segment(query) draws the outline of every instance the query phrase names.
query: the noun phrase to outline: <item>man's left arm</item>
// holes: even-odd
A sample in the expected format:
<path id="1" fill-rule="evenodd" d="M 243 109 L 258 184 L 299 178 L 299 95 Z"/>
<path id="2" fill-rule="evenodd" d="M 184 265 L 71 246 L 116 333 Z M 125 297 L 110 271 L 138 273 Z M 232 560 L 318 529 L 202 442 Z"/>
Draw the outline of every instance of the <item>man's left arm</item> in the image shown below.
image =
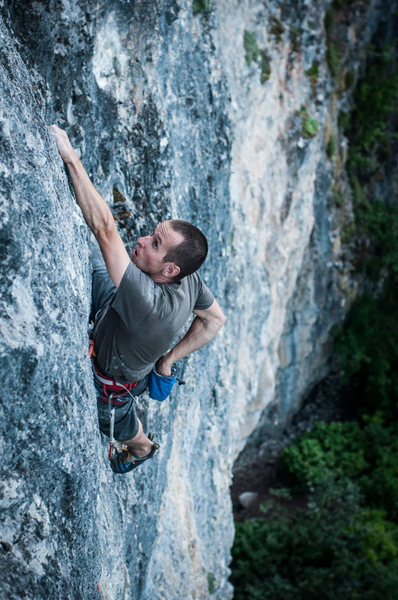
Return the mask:
<path id="1" fill-rule="evenodd" d="M 171 376 L 171 368 L 174 363 L 206 345 L 215 337 L 225 322 L 226 318 L 217 301 L 215 299 L 211 306 L 204 310 L 193 310 L 194 314 L 196 315 L 184 337 L 166 354 L 157 362 L 156 367 L 159 374 L 166 376 Z"/>

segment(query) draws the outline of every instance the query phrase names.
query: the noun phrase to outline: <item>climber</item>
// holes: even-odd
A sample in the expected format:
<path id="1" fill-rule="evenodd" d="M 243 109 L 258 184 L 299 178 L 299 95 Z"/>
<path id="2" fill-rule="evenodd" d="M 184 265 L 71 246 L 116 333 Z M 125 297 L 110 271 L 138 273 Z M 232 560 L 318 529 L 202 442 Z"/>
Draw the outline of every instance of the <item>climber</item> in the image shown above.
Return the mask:
<path id="1" fill-rule="evenodd" d="M 93 370 L 97 396 L 98 417 L 101 431 L 111 437 L 111 449 L 114 436 L 124 447 L 113 448 L 110 455 L 112 469 L 119 473 L 127 473 L 154 455 L 159 446 L 153 440 L 153 434 L 145 435 L 142 425 L 136 414 L 134 398 L 149 388 L 151 397 L 162 400 L 175 382 L 174 363 L 210 342 L 225 322 L 225 317 L 217 301 L 196 272 L 207 256 L 207 241 L 202 232 L 191 224 L 180 220 L 170 220 L 160 223 L 151 234 L 139 239 L 130 259 L 119 234 L 110 209 L 93 185 L 71 144 L 65 131 L 53 124 L 49 129 L 55 138 L 58 150 L 68 170 L 80 209 L 97 242 L 92 251 L 92 289 L 93 297 L 92 310 L 95 320 L 91 344 L 94 350 Z M 171 350 L 170 346 L 189 319 L 192 312 L 195 316 L 188 330 Z"/>

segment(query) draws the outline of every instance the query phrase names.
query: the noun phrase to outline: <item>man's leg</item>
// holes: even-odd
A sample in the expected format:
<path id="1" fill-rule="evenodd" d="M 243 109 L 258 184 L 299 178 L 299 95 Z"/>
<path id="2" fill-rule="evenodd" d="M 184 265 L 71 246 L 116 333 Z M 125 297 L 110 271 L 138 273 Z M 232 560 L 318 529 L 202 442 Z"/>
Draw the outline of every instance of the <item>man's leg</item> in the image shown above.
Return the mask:
<path id="1" fill-rule="evenodd" d="M 136 457 L 141 458 L 149 454 L 154 446 L 153 442 L 147 437 L 143 431 L 143 428 L 140 420 L 137 418 L 138 424 L 138 432 L 136 436 L 129 440 L 122 441 L 123 444 L 127 445 L 130 452 Z"/>
<path id="2" fill-rule="evenodd" d="M 117 439 L 122 443 L 128 446 L 129 451 L 138 458 L 142 458 L 150 453 L 154 445 L 152 441 L 145 435 L 142 424 L 137 415 L 133 400 L 131 408 L 128 412 L 129 425 L 129 429 L 117 427 L 118 434 Z M 132 389 L 134 396 L 139 396 L 147 389 L 148 381 L 148 376 L 138 382 L 137 386 Z M 131 437 L 127 438 L 128 433 Z"/>
<path id="3" fill-rule="evenodd" d="M 154 444 L 144 433 L 142 424 L 137 415 L 133 399 L 130 399 L 124 406 L 120 406 L 116 408 L 114 432 L 114 436 L 117 440 L 126 445 L 131 453 L 138 458 L 142 458 L 148 455 L 152 451 Z M 110 436 L 110 419 L 109 404 L 101 399 L 103 392 L 101 384 L 96 380 L 94 381 L 97 392 L 97 406 L 99 423 L 100 429 L 105 435 Z M 143 378 L 135 389 L 138 396 L 146 389 L 147 382 L 147 378 Z"/>
<path id="4" fill-rule="evenodd" d="M 112 281 L 109 275 L 98 244 L 94 239 L 92 245 L 91 263 L 92 265 L 92 317 L 94 318 L 99 311 L 106 307 L 108 303 L 112 300 L 117 290 Z M 149 454 L 153 448 L 154 444 L 144 433 L 141 421 L 136 416 L 136 422 L 138 422 L 138 432 L 133 438 L 123 441 L 118 438 L 121 443 L 127 445 L 130 452 L 135 456 L 139 458 L 143 458 Z M 98 398 L 99 406 L 100 429 L 109 436 L 109 417 L 108 408 L 104 411 L 103 401 Z M 147 377 L 143 382 L 143 390 L 147 387 Z M 97 389 L 99 397 L 103 390 L 99 387 Z"/>

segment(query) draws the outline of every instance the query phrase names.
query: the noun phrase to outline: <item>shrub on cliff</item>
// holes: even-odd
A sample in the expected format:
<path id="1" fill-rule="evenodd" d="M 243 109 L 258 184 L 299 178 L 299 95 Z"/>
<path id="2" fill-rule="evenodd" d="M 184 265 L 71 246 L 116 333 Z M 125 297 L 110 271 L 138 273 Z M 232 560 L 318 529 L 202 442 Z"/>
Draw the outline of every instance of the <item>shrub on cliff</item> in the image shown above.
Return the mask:
<path id="1" fill-rule="evenodd" d="M 398 99 L 398 68 L 396 47 L 388 48 L 374 48 L 369 56 L 366 70 L 363 77 L 359 79 L 354 94 L 354 105 L 349 114 L 339 118 L 349 142 L 349 147 L 347 167 L 353 194 L 356 234 L 355 239 L 358 268 L 374 279 L 383 281 L 387 272 L 398 279 L 398 209 L 397 198 L 390 195 L 380 198 L 380 182 L 389 177 L 389 172 L 393 167 L 391 160 L 398 150 L 398 136 L 396 110 Z"/>

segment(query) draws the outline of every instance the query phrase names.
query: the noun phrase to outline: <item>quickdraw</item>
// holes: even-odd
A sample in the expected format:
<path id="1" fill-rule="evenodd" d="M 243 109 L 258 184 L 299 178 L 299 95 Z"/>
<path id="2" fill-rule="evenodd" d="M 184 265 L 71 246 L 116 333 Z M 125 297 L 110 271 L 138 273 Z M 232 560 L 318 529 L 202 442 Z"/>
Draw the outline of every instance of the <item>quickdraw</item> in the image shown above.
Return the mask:
<path id="1" fill-rule="evenodd" d="M 115 411 L 115 406 L 113 406 L 113 394 L 111 394 L 109 398 L 109 405 L 110 427 L 110 442 L 109 453 L 108 458 L 111 459 L 113 455 L 114 445 L 114 433 Z"/>

